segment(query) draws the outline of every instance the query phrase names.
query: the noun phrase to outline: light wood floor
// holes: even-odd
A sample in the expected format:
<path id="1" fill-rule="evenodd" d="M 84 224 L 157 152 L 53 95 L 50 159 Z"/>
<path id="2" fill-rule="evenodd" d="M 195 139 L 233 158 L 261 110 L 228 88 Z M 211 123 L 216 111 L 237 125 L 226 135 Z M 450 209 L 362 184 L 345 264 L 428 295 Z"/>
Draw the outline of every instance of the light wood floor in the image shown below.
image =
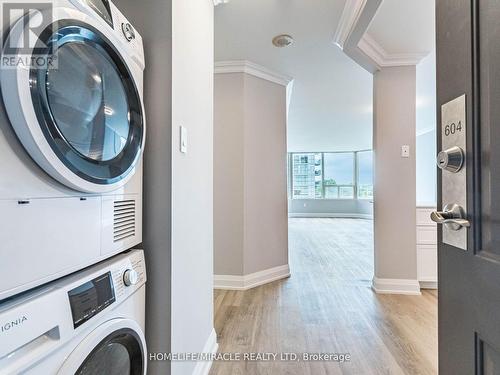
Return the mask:
<path id="1" fill-rule="evenodd" d="M 230 291 L 215 291 L 215 325 L 218 336 L 219 352 L 330 352 L 351 353 L 352 361 L 341 364 L 330 362 L 214 362 L 210 375 L 265 375 L 388 374 L 437 374 L 437 292 L 427 291 L 421 296 L 376 295 L 370 288 L 371 279 L 373 275 L 372 222 L 367 220 L 345 219 L 291 219 L 289 226 L 291 278 L 242 292 Z"/>

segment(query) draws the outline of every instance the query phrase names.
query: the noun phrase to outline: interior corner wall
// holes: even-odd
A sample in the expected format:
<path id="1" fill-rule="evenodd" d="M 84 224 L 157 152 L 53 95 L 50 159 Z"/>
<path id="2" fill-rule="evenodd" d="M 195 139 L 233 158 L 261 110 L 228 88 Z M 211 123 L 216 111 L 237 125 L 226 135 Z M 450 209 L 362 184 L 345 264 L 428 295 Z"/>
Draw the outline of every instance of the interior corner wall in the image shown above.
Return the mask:
<path id="1" fill-rule="evenodd" d="M 374 80 L 374 166 L 375 170 L 374 193 L 374 214 L 375 276 L 380 279 L 417 279 L 416 238 L 416 164 L 415 158 L 416 138 L 416 70 L 415 66 L 385 68 L 375 73 Z M 410 145 L 410 158 L 401 158 L 401 145 Z"/>
<path id="2" fill-rule="evenodd" d="M 215 74 L 214 175 L 214 228 L 215 248 L 214 271 L 216 275 L 227 275 L 242 276 L 288 264 L 287 178 L 286 121 L 286 87 L 245 73 Z"/>
<path id="3" fill-rule="evenodd" d="M 144 86 L 144 99 L 146 118 L 147 136 L 144 157 L 144 205 L 143 238 L 148 278 L 146 296 L 146 338 L 149 352 L 171 352 L 171 223 L 171 179 L 172 157 L 171 104 L 172 16 L 171 1 L 159 1 L 115 0 L 117 6 L 141 33 L 144 44 L 146 64 Z M 148 374 L 170 374 L 170 363 L 166 361 L 148 362 Z"/>
<path id="4" fill-rule="evenodd" d="M 244 112 L 245 116 L 244 135 L 244 225 L 245 229 L 244 246 L 244 275 L 288 264 L 288 225 L 287 202 L 287 98 L 286 87 L 245 73 L 245 103 Z"/>
<path id="5" fill-rule="evenodd" d="M 244 221 L 244 155 L 243 151 L 244 127 L 244 75 L 240 73 L 215 75 L 214 105 L 214 250 L 214 273 L 218 275 L 243 275 Z"/>

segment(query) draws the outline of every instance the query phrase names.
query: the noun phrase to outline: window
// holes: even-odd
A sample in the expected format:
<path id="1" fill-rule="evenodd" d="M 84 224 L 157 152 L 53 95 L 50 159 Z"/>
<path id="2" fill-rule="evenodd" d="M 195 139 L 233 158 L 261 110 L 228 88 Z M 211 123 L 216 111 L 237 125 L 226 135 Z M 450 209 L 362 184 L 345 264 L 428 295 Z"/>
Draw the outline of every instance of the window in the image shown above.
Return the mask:
<path id="1" fill-rule="evenodd" d="M 365 151 L 363 152 L 358 152 L 357 154 L 358 176 L 357 183 L 358 199 L 373 199 L 373 151 Z"/>
<path id="2" fill-rule="evenodd" d="M 290 190 L 292 199 L 373 199 L 373 192 L 372 151 L 321 153 L 316 152 L 308 153 L 291 153 L 289 159 L 289 168 L 290 174 L 289 179 L 291 186 Z"/>
<path id="3" fill-rule="evenodd" d="M 354 175 L 354 153 L 324 153 L 324 162 L 325 168 L 323 183 L 325 191 L 325 199 L 353 199 L 355 182 Z"/>
<path id="4" fill-rule="evenodd" d="M 302 153 L 300 154 L 292 154 L 292 199 L 315 199 L 315 153 Z"/>

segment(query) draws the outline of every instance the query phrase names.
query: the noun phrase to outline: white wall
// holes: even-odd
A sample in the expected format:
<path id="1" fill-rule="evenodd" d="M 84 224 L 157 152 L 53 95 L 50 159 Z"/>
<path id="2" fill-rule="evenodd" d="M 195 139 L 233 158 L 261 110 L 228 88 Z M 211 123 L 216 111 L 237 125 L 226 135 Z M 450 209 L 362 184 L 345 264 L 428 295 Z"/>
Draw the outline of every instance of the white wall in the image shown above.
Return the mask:
<path id="1" fill-rule="evenodd" d="M 286 162 L 286 87 L 245 73 L 215 74 L 214 172 L 214 228 L 215 248 L 214 271 L 216 275 L 227 275 L 242 276 L 288 264 L 288 256 Z"/>
<path id="2" fill-rule="evenodd" d="M 436 55 L 434 50 L 430 55 L 420 62 L 417 66 L 416 74 L 417 90 L 416 124 L 417 140 L 416 139 L 417 155 L 416 163 L 417 169 L 417 205 L 436 205 L 437 177 L 435 157 L 437 152 L 436 147 Z"/>
<path id="3" fill-rule="evenodd" d="M 172 0 L 172 206 L 172 295 L 171 350 L 176 353 L 191 352 L 202 352 L 213 330 L 213 68 L 213 2 L 208 0 Z M 196 364 L 191 362 L 173 362 L 171 366 L 173 375 L 185 375 L 192 374 Z M 185 155 L 179 151 L 180 124 L 188 128 L 188 151 Z"/>
<path id="4" fill-rule="evenodd" d="M 292 217 L 350 217 L 369 218 L 373 216 L 373 205 L 372 200 L 362 199 L 289 199 L 289 216 Z"/>
<path id="5" fill-rule="evenodd" d="M 416 164 L 415 160 L 416 130 L 416 66 L 383 68 L 374 75 L 374 147 L 375 167 L 374 208 L 375 274 L 374 288 L 392 288 L 392 286 L 382 285 L 383 281 L 398 279 L 401 284 L 411 281 L 410 289 L 419 290 L 417 279 L 416 238 Z M 401 158 L 401 145 L 410 145 L 410 158 Z M 381 282 L 377 285 L 377 279 Z"/>

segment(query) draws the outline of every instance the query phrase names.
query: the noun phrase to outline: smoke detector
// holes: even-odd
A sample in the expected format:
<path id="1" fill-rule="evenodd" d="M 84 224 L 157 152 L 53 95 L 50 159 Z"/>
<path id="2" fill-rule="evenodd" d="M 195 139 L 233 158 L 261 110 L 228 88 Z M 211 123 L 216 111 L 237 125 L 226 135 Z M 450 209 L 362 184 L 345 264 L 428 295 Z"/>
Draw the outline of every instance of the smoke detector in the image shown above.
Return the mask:
<path id="1" fill-rule="evenodd" d="M 275 37 L 274 37 L 272 41 L 273 45 L 279 48 L 282 48 L 290 46 L 292 43 L 293 45 L 294 40 L 292 36 L 286 34 L 282 34 Z"/>

